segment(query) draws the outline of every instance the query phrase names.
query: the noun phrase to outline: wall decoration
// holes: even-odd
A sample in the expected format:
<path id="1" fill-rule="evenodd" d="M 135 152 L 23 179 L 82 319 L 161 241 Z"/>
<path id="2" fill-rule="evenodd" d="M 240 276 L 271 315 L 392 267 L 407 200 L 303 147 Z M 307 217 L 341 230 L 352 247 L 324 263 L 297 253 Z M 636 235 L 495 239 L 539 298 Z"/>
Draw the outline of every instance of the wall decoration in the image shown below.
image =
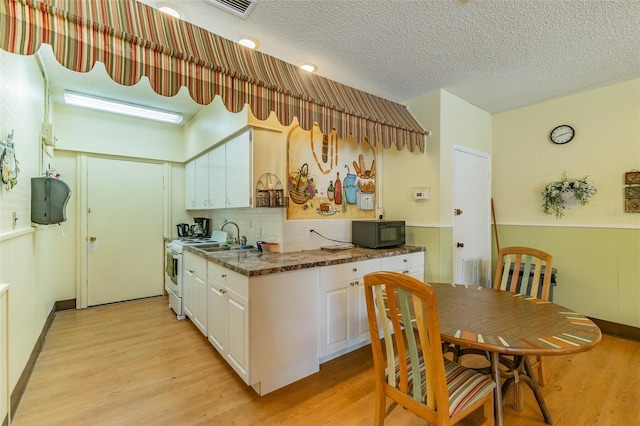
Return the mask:
<path id="1" fill-rule="evenodd" d="M 542 206 L 544 214 L 554 214 L 558 219 L 564 216 L 565 209 L 571 208 L 577 205 L 584 205 L 588 204 L 590 197 L 596 194 L 597 190 L 593 183 L 585 177 L 579 179 L 569 178 L 567 172 L 564 172 L 562 180 L 553 182 L 546 186 L 542 194 L 544 202 Z"/>
<path id="2" fill-rule="evenodd" d="M 8 191 L 12 189 L 18 183 L 17 179 L 20 171 L 18 161 L 15 154 L 15 149 L 13 141 L 14 132 L 13 129 L 8 136 L 6 142 L 0 140 L 0 174 L 2 183 L 5 184 L 4 188 Z"/>
<path id="3" fill-rule="evenodd" d="M 625 198 L 628 199 L 639 199 L 640 201 L 640 185 L 636 186 L 627 186 L 625 189 Z"/>
<path id="4" fill-rule="evenodd" d="M 625 203 L 624 207 L 626 213 L 640 213 L 640 171 L 636 170 L 634 170 L 625 173 L 625 184 L 627 185 L 625 188 Z"/>
<path id="5" fill-rule="evenodd" d="M 640 185 L 640 171 L 632 171 L 625 173 L 625 184 L 628 185 L 633 185 L 635 184 Z"/>
<path id="6" fill-rule="evenodd" d="M 628 213 L 640 213 L 640 199 L 635 199 L 631 200 L 625 200 L 625 212 Z"/>
<path id="7" fill-rule="evenodd" d="M 346 139 L 339 139 L 335 131 L 328 135 L 323 135 L 317 126 L 308 131 L 294 125 L 287 136 L 287 179 L 286 188 L 290 202 L 287 207 L 287 216 L 288 220 L 303 219 L 336 219 L 375 218 L 375 153 L 372 147 L 367 144 L 358 144 L 350 137 Z"/>

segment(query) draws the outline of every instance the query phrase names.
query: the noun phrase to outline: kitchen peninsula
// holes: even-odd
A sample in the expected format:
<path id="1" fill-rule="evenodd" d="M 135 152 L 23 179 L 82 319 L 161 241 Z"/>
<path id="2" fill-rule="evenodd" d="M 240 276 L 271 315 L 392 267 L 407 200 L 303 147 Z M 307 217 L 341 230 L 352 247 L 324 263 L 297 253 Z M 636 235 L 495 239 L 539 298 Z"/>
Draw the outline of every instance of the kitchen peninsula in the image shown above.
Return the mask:
<path id="1" fill-rule="evenodd" d="M 369 342 L 368 324 L 363 291 L 363 276 L 370 272 L 381 270 L 397 271 L 423 279 L 425 247 L 405 246 L 374 250 L 354 248 L 339 251 L 315 250 L 281 253 L 263 253 L 256 250 L 236 250 L 208 252 L 191 245 L 185 248 L 184 271 L 185 313 L 241 378 L 259 394 L 264 395 L 319 371 L 321 363 L 363 346 Z"/>

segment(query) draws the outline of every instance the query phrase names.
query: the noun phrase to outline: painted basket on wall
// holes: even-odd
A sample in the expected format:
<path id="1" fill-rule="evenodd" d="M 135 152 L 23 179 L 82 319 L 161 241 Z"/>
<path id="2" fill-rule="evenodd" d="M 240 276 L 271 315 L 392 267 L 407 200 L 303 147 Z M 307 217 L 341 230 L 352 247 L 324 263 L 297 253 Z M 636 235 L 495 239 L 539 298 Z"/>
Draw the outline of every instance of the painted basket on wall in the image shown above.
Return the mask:
<path id="1" fill-rule="evenodd" d="M 305 204 L 308 200 L 312 198 L 315 193 L 315 184 L 312 177 L 309 175 L 308 168 L 308 164 L 304 163 L 297 171 L 290 173 L 288 181 L 288 187 L 289 197 L 295 204 Z"/>
<path id="2" fill-rule="evenodd" d="M 292 201 L 297 204 L 303 204 L 307 202 L 309 198 L 309 194 L 305 191 L 298 190 L 294 189 L 290 189 L 289 192 L 289 196 Z"/>

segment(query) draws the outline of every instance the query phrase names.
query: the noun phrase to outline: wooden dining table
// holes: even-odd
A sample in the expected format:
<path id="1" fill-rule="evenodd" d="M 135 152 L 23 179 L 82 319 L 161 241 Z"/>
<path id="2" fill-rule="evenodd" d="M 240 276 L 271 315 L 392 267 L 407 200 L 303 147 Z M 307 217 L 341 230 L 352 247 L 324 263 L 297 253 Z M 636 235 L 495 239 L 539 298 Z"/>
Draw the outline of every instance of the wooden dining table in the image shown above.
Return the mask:
<path id="1" fill-rule="evenodd" d="M 528 358 L 533 355 L 552 356 L 577 353 L 591 349 L 601 340 L 601 331 L 591 320 L 568 308 L 532 297 L 478 286 L 437 283 L 428 283 L 436 291 L 441 337 L 445 342 L 456 344 L 463 348 L 473 348 L 490 353 L 492 375 L 499 385 L 501 377 L 505 378 L 504 382 L 495 388 L 496 424 L 503 425 L 503 399 L 512 386 L 516 388 L 522 383 L 526 383 L 532 390 L 547 424 L 552 424 L 552 420 L 530 366 Z M 513 355 L 513 364 L 509 369 L 500 368 L 500 356 Z"/>

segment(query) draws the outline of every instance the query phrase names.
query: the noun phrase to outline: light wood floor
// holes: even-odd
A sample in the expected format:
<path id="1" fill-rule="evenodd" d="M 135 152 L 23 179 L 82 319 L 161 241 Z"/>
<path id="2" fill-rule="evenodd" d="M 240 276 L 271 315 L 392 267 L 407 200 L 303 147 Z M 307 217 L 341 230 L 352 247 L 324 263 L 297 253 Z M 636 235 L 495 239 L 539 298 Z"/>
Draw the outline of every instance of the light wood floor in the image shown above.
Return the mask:
<path id="1" fill-rule="evenodd" d="M 374 385 L 371 373 L 372 364 L 369 346 L 322 365 L 319 373 L 263 397 L 244 384 L 189 321 L 178 321 L 169 309 L 165 298 L 155 298 L 76 311 L 58 313 L 12 424 L 16 426 L 51 425 L 373 425 L 373 399 Z M 555 425 L 640 425 L 640 343 L 604 336 L 602 342 L 593 350 L 580 354 L 545 359 L 548 385 L 542 390 Z M 514 412 L 508 399 L 505 409 L 505 425 L 545 425 L 531 392 L 526 388 L 524 411 Z M 385 424 L 409 426 L 426 424 L 405 410 L 396 408 Z M 475 425 L 473 419 L 462 424 Z"/>

